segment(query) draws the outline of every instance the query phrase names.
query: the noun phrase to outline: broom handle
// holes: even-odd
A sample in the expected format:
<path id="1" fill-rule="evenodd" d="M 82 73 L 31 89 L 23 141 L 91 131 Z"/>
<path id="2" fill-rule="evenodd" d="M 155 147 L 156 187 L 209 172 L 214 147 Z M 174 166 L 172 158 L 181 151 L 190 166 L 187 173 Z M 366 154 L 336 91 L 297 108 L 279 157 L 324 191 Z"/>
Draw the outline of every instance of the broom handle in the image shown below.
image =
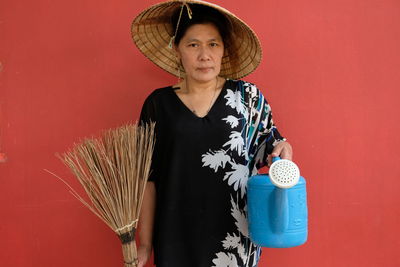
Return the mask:
<path id="1" fill-rule="evenodd" d="M 134 239 L 133 241 L 123 244 L 122 245 L 123 254 L 124 260 L 124 267 L 137 267 L 138 265 L 138 261 L 136 243 Z"/>

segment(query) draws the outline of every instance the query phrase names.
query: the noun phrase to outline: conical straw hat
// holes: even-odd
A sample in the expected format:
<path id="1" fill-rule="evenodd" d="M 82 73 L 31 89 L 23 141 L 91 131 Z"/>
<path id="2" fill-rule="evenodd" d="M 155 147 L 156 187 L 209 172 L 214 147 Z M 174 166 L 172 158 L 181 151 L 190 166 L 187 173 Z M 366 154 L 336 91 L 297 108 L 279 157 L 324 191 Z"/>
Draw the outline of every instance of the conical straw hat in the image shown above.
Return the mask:
<path id="1" fill-rule="evenodd" d="M 233 56 L 226 48 L 222 59 L 220 76 L 232 79 L 239 79 L 253 72 L 259 66 L 262 56 L 262 52 L 260 42 L 254 31 L 244 22 L 229 11 L 217 5 L 203 1 L 195 0 L 171 0 L 165 2 L 159 3 L 152 6 L 141 12 L 134 20 L 132 24 L 131 31 L 134 42 L 141 52 L 154 63 L 166 71 L 178 77 L 180 67 L 180 73 L 184 76 L 184 71 L 176 59 L 175 51 L 170 46 L 171 39 L 174 35 L 171 19 L 172 14 L 179 8 L 187 4 L 190 6 L 197 4 L 207 6 L 217 10 L 226 17 L 231 24 L 232 29 L 231 34 L 231 39 L 233 43 L 227 45 L 233 45 L 235 53 Z"/>

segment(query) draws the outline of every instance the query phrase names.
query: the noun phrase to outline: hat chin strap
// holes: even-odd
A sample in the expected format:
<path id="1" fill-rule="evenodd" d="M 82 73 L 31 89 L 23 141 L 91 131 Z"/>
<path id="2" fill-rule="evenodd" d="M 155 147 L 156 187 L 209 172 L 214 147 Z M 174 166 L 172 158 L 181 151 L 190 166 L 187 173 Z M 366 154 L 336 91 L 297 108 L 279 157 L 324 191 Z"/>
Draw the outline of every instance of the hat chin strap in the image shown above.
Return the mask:
<path id="1" fill-rule="evenodd" d="M 186 7 L 188 15 L 189 18 L 192 19 L 192 11 L 188 4 L 186 2 L 182 3 L 182 4 L 178 20 L 176 27 L 176 29 L 174 35 L 172 36 L 168 45 L 169 48 L 172 49 L 172 44 L 176 36 L 180 22 L 184 7 Z"/>

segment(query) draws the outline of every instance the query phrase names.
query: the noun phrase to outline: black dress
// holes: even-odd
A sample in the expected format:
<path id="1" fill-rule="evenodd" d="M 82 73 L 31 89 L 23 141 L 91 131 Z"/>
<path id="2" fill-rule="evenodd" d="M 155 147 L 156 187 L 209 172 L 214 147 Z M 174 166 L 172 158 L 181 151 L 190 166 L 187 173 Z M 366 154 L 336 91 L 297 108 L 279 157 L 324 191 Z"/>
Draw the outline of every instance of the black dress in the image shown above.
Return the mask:
<path id="1" fill-rule="evenodd" d="M 257 266 L 261 250 L 251 242 L 248 236 L 246 206 L 246 187 L 248 178 L 257 173 L 257 169 L 265 164 L 267 154 L 271 152 L 275 144 L 283 139 L 272 122 L 270 107 L 261 93 L 254 84 L 238 80 L 227 80 L 206 117 L 199 118 L 187 108 L 174 91 L 171 86 L 158 89 L 151 93 L 144 103 L 141 114 L 140 122 L 156 121 L 156 146 L 153 154 L 152 171 L 149 181 L 155 181 L 156 191 L 156 209 L 153 241 L 156 267 L 164 267 Z"/>

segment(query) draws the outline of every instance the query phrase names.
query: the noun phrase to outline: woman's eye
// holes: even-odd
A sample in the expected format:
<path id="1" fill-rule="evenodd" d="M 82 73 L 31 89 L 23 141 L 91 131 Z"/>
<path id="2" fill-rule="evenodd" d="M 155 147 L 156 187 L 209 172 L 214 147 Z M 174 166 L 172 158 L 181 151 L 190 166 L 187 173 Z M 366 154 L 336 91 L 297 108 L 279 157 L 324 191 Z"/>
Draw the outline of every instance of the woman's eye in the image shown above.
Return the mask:
<path id="1" fill-rule="evenodd" d="M 193 43 L 194 44 L 189 44 L 190 47 L 197 47 L 197 44 Z"/>
<path id="2" fill-rule="evenodd" d="M 211 47 L 215 47 L 219 45 L 216 43 L 211 43 L 210 45 Z"/>

